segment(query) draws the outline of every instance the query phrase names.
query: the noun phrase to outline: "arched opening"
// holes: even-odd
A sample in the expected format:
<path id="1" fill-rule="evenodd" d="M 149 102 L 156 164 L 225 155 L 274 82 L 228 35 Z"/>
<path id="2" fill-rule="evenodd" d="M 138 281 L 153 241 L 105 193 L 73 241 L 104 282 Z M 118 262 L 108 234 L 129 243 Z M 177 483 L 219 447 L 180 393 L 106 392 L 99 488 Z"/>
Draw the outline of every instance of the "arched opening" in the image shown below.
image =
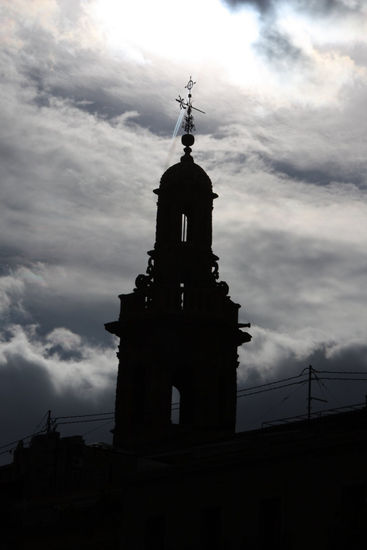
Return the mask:
<path id="1" fill-rule="evenodd" d="M 172 386 L 171 403 L 171 423 L 174 424 L 179 424 L 180 420 L 180 400 L 181 398 L 179 390 L 174 386 Z"/>
<path id="2" fill-rule="evenodd" d="M 184 283 L 180 283 L 180 309 L 182 310 L 184 309 L 185 295 L 185 288 Z"/>
<path id="3" fill-rule="evenodd" d="M 182 213 L 181 220 L 181 242 L 187 242 L 187 222 L 188 222 L 186 214 Z"/>

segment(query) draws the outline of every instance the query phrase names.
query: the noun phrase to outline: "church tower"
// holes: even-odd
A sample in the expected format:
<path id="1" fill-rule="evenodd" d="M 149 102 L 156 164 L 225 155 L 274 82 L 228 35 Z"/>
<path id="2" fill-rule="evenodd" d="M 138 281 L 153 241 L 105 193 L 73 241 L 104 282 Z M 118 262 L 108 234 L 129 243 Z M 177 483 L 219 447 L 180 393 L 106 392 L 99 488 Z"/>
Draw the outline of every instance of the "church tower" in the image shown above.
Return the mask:
<path id="1" fill-rule="evenodd" d="M 212 217 L 213 201 L 217 196 L 212 189 L 212 183 L 203 169 L 195 163 L 191 155 L 194 138 L 192 134 L 193 124 L 190 79 L 188 99 L 186 103 L 180 98 L 180 106 L 188 110 L 185 119 L 186 134 L 181 137 L 185 147 L 180 162 L 170 167 L 162 176 L 159 188 L 153 191 L 158 195 L 155 248 L 148 252 L 149 258 L 146 274 L 138 275 L 135 282 L 136 287 L 132 293 L 120 295 L 121 305 L 119 320 L 105 325 L 106 330 L 120 337 L 115 413 L 114 444 L 117 448 L 143 449 L 155 448 L 170 443 L 192 443 L 231 435 L 235 432 L 236 410 L 236 371 L 238 364 L 237 347 L 251 339 L 249 334 L 239 329 L 245 326 L 238 323 L 238 310 L 240 306 L 232 301 L 228 295 L 228 284 L 219 281 L 218 258 L 212 251 Z M 179 395 L 179 420 L 175 425 L 171 418 L 172 392 L 175 387 Z"/>

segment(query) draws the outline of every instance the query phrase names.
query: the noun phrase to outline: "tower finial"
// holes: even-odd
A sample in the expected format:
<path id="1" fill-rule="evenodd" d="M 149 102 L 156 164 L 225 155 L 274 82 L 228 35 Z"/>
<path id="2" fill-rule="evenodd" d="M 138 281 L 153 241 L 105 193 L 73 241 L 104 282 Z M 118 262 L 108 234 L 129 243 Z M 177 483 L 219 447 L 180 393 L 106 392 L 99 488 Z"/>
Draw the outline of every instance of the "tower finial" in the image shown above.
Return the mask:
<path id="1" fill-rule="evenodd" d="M 188 91 L 187 99 L 186 100 L 179 95 L 176 100 L 180 105 L 180 109 L 187 109 L 182 126 L 184 129 L 186 134 L 192 134 L 195 129 L 194 118 L 192 114 L 192 109 L 205 114 L 205 112 L 197 108 L 193 107 L 192 102 L 192 95 L 191 91 L 195 83 L 192 79 L 191 74 L 189 80 L 185 87 Z"/>

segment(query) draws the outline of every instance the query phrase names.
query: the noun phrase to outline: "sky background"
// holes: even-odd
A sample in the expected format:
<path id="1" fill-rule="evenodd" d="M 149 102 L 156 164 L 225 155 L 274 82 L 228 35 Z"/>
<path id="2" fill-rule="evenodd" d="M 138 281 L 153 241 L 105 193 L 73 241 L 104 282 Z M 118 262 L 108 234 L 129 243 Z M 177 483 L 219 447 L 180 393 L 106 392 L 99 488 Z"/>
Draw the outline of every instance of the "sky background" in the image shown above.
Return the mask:
<path id="1" fill-rule="evenodd" d="M 209 175 L 220 198 L 215 202 L 213 251 L 219 256 L 220 277 L 229 283 L 231 299 L 241 304 L 240 321 L 252 323 L 252 341 L 240 353 L 239 386 L 244 387 L 298 374 L 311 363 L 318 370 L 367 372 L 367 251 L 367 106 L 367 4 L 361 0 L 231 0 L 154 0 L 0 0 L 0 175 L 0 254 L 0 445 L 32 433 L 48 409 L 56 416 L 113 411 L 117 364 L 115 338 L 104 331 L 104 323 L 118 319 L 119 308 L 118 294 L 132 291 L 136 275 L 146 271 L 148 250 L 154 245 L 156 201 L 152 192 L 165 169 L 179 160 L 182 148 L 179 138 L 171 139 L 178 114 L 177 94 L 183 95 L 190 74 L 197 83 L 193 91 L 194 105 L 206 112 L 195 117 L 197 130 L 193 156 Z M 306 412 L 306 386 L 301 385 L 238 400 L 238 430 L 259 427 L 263 421 Z M 335 407 L 365 401 L 367 382 L 325 382 L 314 386 L 314 395 L 326 399 L 328 403 L 314 402 L 312 408 Z M 86 441 L 110 441 L 111 423 L 95 431 L 96 424 L 60 426 L 62 434 L 87 432 Z"/>

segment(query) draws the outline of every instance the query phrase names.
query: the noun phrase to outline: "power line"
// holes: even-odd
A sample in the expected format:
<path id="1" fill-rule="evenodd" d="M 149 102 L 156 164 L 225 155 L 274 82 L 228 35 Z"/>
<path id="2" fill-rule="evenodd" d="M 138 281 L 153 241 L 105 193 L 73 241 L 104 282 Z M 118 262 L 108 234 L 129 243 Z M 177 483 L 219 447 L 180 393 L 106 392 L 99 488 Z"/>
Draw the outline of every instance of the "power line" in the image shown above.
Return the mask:
<path id="1" fill-rule="evenodd" d="M 40 421 L 36 426 L 34 429 L 35 431 L 38 430 L 38 429 L 42 424 L 47 417 L 48 415 L 48 410 L 42 417 Z"/>
<path id="2" fill-rule="evenodd" d="M 0 452 L 0 456 L 5 454 L 9 454 L 7 453 L 11 454 L 14 448 L 15 447 L 11 448 L 5 451 Z"/>
<path id="3" fill-rule="evenodd" d="M 290 377 L 262 384 L 259 385 L 246 388 L 240 388 L 237 390 L 237 394 L 241 392 L 266 387 L 272 385 L 281 383 L 296 379 L 302 376 L 305 376 L 302 371 L 301 373 L 295 376 Z"/>
<path id="4" fill-rule="evenodd" d="M 102 421 L 106 420 L 106 418 L 103 418 L 99 419 L 90 419 L 73 421 L 59 422 L 57 422 L 57 425 L 73 424 L 82 423 L 86 423 Z M 114 419 L 114 417 L 112 417 L 107 420 L 110 421 Z"/>
<path id="5" fill-rule="evenodd" d="M 347 381 L 367 381 L 367 377 L 365 378 L 358 378 L 340 377 L 319 377 L 319 380 L 328 380 Z"/>
<path id="6" fill-rule="evenodd" d="M 332 374 L 339 374 L 356 375 L 366 375 L 367 377 L 367 371 L 363 372 L 344 371 L 315 371 L 319 373 Z"/>
<path id="7" fill-rule="evenodd" d="M 238 388 L 237 395 L 238 398 L 246 397 L 284 388 L 297 385 L 301 385 L 307 382 L 307 375 L 303 373 L 308 369 L 305 368 L 297 375 L 245 388 Z M 60 425 L 86 423 L 98 422 L 108 420 L 103 426 L 109 423 L 114 420 L 114 411 L 100 413 L 60 416 L 52 418 L 53 426 Z M 367 372 L 353 371 L 324 371 L 311 369 L 316 381 L 321 382 L 321 380 L 336 381 L 367 381 Z M 0 446 L 0 450 L 5 449 L 0 455 L 5 454 L 13 450 L 12 446 L 17 444 L 21 441 L 25 441 L 35 436 L 46 432 L 46 427 L 42 430 L 36 431 L 21 438 L 19 438 L 4 445 Z M 180 402 L 174 402 L 171 409 L 173 411 L 179 410 Z M 327 374 L 346 375 L 344 376 L 316 376 L 316 374 Z M 46 413 L 36 427 L 37 428 L 41 425 L 48 413 Z M 68 420 L 60 423 L 59 420 Z M 100 429 L 102 426 L 99 426 L 95 429 Z M 68 419 L 79 419 L 74 421 Z M 365 376 L 358 378 L 355 376 Z M 93 429 L 85 433 L 90 433 Z M 302 377 L 302 380 L 297 380 Z M 111 417 L 106 419 L 109 415 Z"/>
<path id="8" fill-rule="evenodd" d="M 82 434 L 82 437 L 100 429 L 111 423 L 111 421 L 114 419 L 110 419 L 104 424 L 98 426 L 87 431 Z"/>
<path id="9" fill-rule="evenodd" d="M 305 380 L 301 380 L 303 381 L 293 382 L 288 384 L 284 384 L 280 386 L 269 388 L 261 390 L 248 393 L 243 393 L 245 394 L 238 395 L 238 398 L 245 397 L 271 391 L 291 386 L 301 384 L 303 384 L 307 381 Z"/>
<path id="10" fill-rule="evenodd" d="M 288 392 L 286 396 L 284 397 L 279 401 L 271 404 L 265 412 L 261 415 L 260 420 L 263 420 L 265 416 L 266 416 L 272 411 L 276 408 L 282 406 L 285 401 L 291 397 L 292 394 L 293 396 L 295 392 L 300 390 L 302 385 L 298 385 L 298 387 L 294 388 Z M 305 379 L 304 384 L 306 381 Z"/>
<path id="11" fill-rule="evenodd" d="M 7 449 L 7 450 L 0 452 L 0 456 L 4 454 L 10 453 L 14 450 L 16 445 L 20 442 L 24 442 L 29 439 L 35 436 L 40 434 L 45 433 L 45 430 L 40 430 L 42 431 L 35 432 L 31 434 L 18 439 L 1 446 L 0 445 L 0 449 Z"/>
<path id="12" fill-rule="evenodd" d="M 17 444 L 21 441 L 23 441 L 32 437 L 39 434 L 44 433 L 44 430 L 40 430 L 42 431 L 35 432 L 31 434 L 15 440 L 7 444 L 0 446 L 0 449 L 3 449 L 11 446 L 12 445 Z"/>
<path id="13" fill-rule="evenodd" d="M 112 415 L 115 413 L 112 411 L 103 413 L 87 414 L 77 415 L 61 416 L 55 417 L 54 420 L 64 419 L 73 418 L 93 417 Z"/>

